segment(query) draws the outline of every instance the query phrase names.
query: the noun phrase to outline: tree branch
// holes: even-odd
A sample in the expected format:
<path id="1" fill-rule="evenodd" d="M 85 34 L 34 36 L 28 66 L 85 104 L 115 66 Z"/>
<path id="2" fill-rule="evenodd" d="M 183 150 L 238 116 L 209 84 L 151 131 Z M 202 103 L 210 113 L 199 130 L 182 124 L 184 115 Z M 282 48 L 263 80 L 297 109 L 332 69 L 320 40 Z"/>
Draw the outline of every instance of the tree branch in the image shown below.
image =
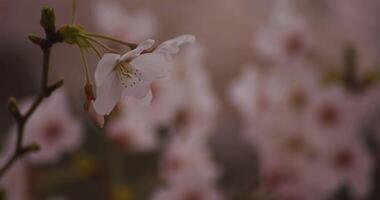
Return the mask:
<path id="1" fill-rule="evenodd" d="M 51 49 L 53 45 L 61 41 L 59 34 L 48 29 L 45 29 L 46 39 L 39 39 L 32 35 L 32 42 L 39 45 L 43 53 L 43 58 L 41 90 L 39 95 L 35 98 L 31 106 L 27 110 L 24 115 L 21 113 L 19 108 L 14 98 L 10 98 L 9 104 L 10 110 L 16 122 L 17 126 L 17 136 L 15 146 L 16 148 L 11 156 L 0 169 L 0 179 L 5 174 L 16 161 L 29 153 L 33 152 L 38 150 L 38 145 L 32 144 L 25 146 L 22 145 L 24 134 L 24 130 L 27 122 L 46 97 L 49 97 L 54 91 L 63 85 L 63 80 L 57 82 L 49 86 L 48 84 L 50 63 L 50 59 Z"/>

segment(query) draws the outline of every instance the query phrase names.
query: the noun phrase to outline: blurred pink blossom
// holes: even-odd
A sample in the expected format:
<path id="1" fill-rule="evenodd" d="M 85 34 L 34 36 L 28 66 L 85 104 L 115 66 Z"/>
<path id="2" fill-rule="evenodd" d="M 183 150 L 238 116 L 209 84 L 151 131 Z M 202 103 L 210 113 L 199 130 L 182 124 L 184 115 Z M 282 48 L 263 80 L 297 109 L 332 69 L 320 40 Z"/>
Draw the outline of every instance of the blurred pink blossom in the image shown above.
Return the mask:
<path id="1" fill-rule="evenodd" d="M 123 39 L 129 42 L 137 43 L 141 42 L 147 38 L 152 38 L 158 29 L 157 21 L 152 13 L 148 10 L 142 10 L 134 11 L 130 13 L 119 3 L 114 2 L 110 1 L 97 1 L 93 4 L 94 10 L 93 8 L 96 21 L 98 28 L 108 34 L 114 35 Z"/>
<path id="2" fill-rule="evenodd" d="M 231 85 L 230 96 L 231 101 L 241 113 L 244 123 L 244 136 L 258 152 L 262 181 L 263 186 L 274 191 L 282 197 L 295 197 L 303 199 L 325 199 L 345 185 L 352 189 L 354 195 L 359 198 L 364 198 L 370 190 L 371 173 L 373 169 L 373 159 L 363 144 L 363 135 L 360 131 L 361 121 L 359 117 L 364 109 L 360 98 L 348 93 L 343 86 L 322 86 L 318 80 L 318 73 L 314 72 L 313 68 L 292 66 L 293 67 L 275 67 L 263 70 L 256 67 L 248 66 L 240 77 Z M 266 109 L 259 109 L 258 103 L 261 97 Z M 299 191 L 308 191 L 304 193 Z"/>
<path id="3" fill-rule="evenodd" d="M 83 135 L 80 120 L 71 113 L 64 91 L 61 89 L 52 94 L 50 98 L 44 100 L 31 117 L 26 125 L 23 144 L 28 145 L 35 143 L 39 145 L 40 149 L 38 152 L 32 153 L 27 156 L 28 160 L 34 163 L 50 163 L 59 161 L 65 153 L 69 153 L 78 149 L 82 143 Z M 16 138 L 16 129 L 14 126 L 9 133 L 9 137 L 5 144 L 5 149 L 15 149 L 14 142 Z M 21 111 L 24 112 L 31 104 L 31 99 L 28 99 L 21 103 Z"/>

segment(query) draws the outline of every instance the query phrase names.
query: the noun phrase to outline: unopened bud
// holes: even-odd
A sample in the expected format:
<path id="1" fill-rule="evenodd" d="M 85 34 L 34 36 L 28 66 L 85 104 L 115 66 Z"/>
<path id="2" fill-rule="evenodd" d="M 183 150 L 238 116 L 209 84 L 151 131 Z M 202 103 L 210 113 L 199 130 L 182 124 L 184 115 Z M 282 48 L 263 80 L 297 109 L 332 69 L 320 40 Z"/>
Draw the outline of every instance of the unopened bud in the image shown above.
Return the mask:
<path id="1" fill-rule="evenodd" d="M 8 101 L 7 105 L 8 109 L 17 119 L 21 118 L 21 114 L 18 107 L 16 98 L 12 96 L 12 97 L 9 98 Z"/>
<path id="2" fill-rule="evenodd" d="M 45 7 L 41 9 L 41 18 L 40 23 L 43 28 L 47 31 L 51 32 L 51 33 L 55 32 L 56 28 L 55 27 L 55 13 L 53 8 Z"/>

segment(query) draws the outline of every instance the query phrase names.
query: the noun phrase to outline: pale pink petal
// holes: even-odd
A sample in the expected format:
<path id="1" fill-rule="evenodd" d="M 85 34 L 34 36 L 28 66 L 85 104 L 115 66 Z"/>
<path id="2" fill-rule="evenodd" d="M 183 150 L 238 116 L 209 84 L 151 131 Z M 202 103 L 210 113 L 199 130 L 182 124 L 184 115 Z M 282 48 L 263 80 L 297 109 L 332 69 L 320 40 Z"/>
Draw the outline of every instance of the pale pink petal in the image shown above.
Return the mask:
<path id="1" fill-rule="evenodd" d="M 165 59 L 171 60 L 173 55 L 178 53 L 179 49 L 179 47 L 187 43 L 191 43 L 190 44 L 195 42 L 195 37 L 192 35 L 191 35 L 185 34 L 187 35 L 182 35 L 167 41 L 158 46 L 158 48 L 153 52 L 162 54 L 167 58 Z"/>
<path id="2" fill-rule="evenodd" d="M 98 86 L 102 85 L 106 78 L 106 77 L 110 75 L 117 63 L 120 57 L 119 55 L 110 53 L 107 53 L 102 57 L 97 66 L 95 73 L 95 82 L 97 86 Z"/>
<path id="3" fill-rule="evenodd" d="M 143 51 L 148 49 L 152 47 L 155 42 L 154 40 L 150 39 L 148 39 L 141 43 L 134 49 L 126 53 L 121 57 L 121 61 L 127 61 L 134 58 L 138 57 Z"/>
<path id="4" fill-rule="evenodd" d="M 169 63 L 162 54 L 154 53 L 148 53 L 140 56 L 134 59 L 130 62 L 130 66 L 140 71 L 143 76 L 141 77 L 143 80 L 150 81 L 161 78 L 165 77 L 169 69 L 171 68 Z"/>
<path id="5" fill-rule="evenodd" d="M 140 84 L 133 87 L 128 88 L 123 90 L 123 96 L 127 97 L 128 96 L 132 96 L 138 99 L 141 99 L 145 97 L 148 93 L 150 89 L 150 82 L 144 82 Z"/>
<path id="6" fill-rule="evenodd" d="M 116 73 L 112 73 L 104 80 L 103 84 L 97 87 L 97 97 L 94 103 L 94 107 L 96 112 L 101 115 L 105 115 L 109 114 L 120 99 L 121 97 L 123 88 L 121 86 L 118 78 Z"/>

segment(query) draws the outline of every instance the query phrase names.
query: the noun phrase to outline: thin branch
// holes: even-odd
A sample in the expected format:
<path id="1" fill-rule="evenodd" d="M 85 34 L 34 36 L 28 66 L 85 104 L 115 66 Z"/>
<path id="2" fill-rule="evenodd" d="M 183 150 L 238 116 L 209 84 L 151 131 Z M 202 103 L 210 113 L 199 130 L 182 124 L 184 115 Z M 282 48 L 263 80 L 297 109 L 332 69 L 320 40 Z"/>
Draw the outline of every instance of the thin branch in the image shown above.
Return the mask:
<path id="1" fill-rule="evenodd" d="M 0 169 L 0 178 L 4 177 L 3 176 L 17 160 L 29 153 L 38 150 L 35 145 L 30 145 L 23 147 L 23 143 L 24 129 L 27 122 L 45 98 L 49 97 L 54 91 L 63 85 L 63 81 L 59 81 L 49 87 L 48 82 L 49 66 L 51 49 L 53 45 L 59 42 L 58 36 L 53 33 L 46 31 L 46 38 L 39 45 L 43 52 L 43 61 L 42 78 L 41 89 L 40 93 L 34 100 L 31 106 L 26 110 L 25 114 L 17 113 L 12 113 L 16 121 L 17 125 L 17 136 L 15 146 L 16 147 L 12 155 L 5 163 Z M 18 108 L 15 110 L 19 110 L 17 104 L 14 104 Z"/>
<path id="2" fill-rule="evenodd" d="M 85 79 L 86 83 L 90 83 L 90 79 L 89 68 L 85 50 L 86 49 L 82 48 L 78 45 L 80 50 L 81 56 L 83 63 L 84 67 Z"/>

